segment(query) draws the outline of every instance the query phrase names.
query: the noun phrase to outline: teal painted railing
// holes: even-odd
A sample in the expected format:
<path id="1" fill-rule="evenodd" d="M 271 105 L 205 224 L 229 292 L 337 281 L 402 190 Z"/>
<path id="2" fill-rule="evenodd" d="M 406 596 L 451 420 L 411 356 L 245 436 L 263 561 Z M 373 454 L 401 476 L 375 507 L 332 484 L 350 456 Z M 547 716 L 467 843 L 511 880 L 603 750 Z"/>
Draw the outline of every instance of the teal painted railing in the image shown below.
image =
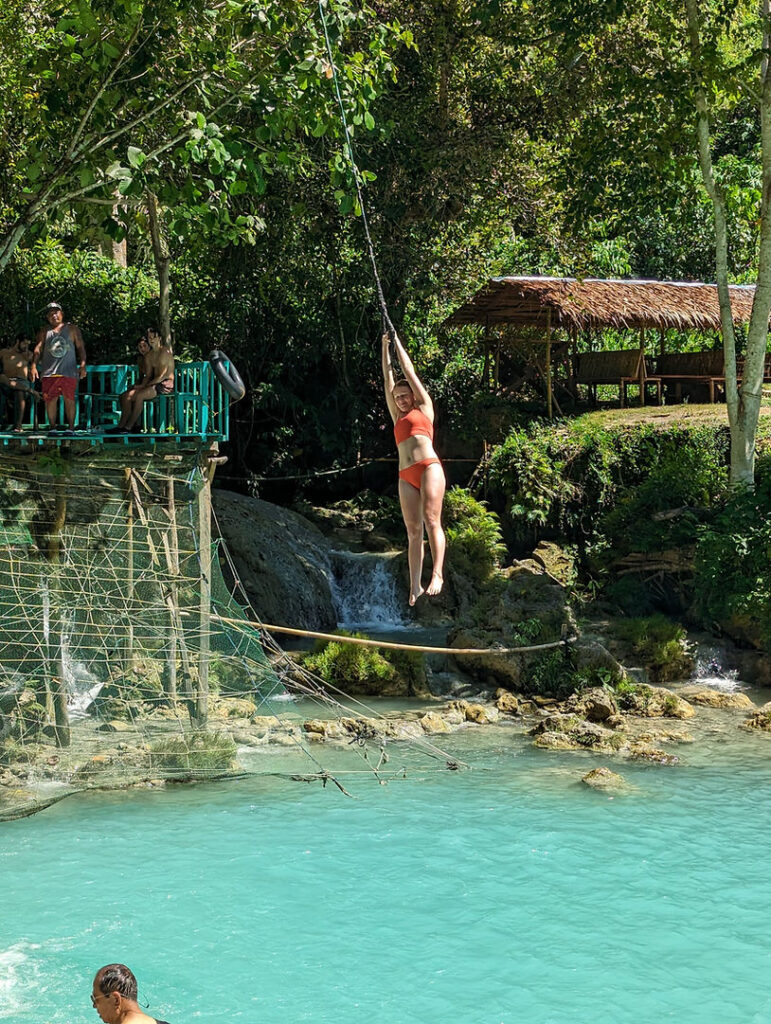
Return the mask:
<path id="1" fill-rule="evenodd" d="M 229 398 L 214 375 L 209 362 L 176 363 L 174 374 L 174 391 L 168 395 L 161 395 L 144 403 L 142 418 L 139 423 L 143 435 L 158 438 L 191 438 L 216 441 L 228 440 L 229 431 Z M 138 382 L 137 366 L 106 364 L 88 366 L 85 380 L 80 381 L 78 392 L 76 430 L 79 435 L 86 434 L 98 437 L 117 424 L 120 417 L 119 395 Z M 45 411 L 41 400 L 29 398 L 23 424 L 24 434 L 34 433 L 39 423 L 45 425 Z M 10 398 L 6 412 L 8 421 L 13 419 L 13 404 Z M 63 410 L 60 406 L 59 427 L 64 423 Z M 9 434 L 7 428 L 0 428 L 2 434 Z"/>

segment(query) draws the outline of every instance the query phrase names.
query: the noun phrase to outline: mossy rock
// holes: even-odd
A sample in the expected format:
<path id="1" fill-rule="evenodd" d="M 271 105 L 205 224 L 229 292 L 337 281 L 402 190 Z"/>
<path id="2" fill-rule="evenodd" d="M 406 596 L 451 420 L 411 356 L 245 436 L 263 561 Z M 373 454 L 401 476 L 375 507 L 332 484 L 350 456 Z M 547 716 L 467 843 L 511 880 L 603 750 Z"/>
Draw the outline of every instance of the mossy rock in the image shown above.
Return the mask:
<path id="1" fill-rule="evenodd" d="M 429 695 L 424 657 L 420 652 L 381 650 L 367 646 L 351 644 L 343 641 L 330 641 L 318 644 L 315 650 L 301 659 L 303 666 L 318 675 L 323 681 L 331 684 L 346 694 L 361 694 L 371 696 L 394 696 L 425 697 Z M 340 637 L 363 638 L 363 634 L 352 634 L 339 630 Z"/>
<path id="2" fill-rule="evenodd" d="M 151 748 L 149 756 L 150 765 L 153 770 L 169 773 L 229 772 L 238 770 L 239 766 L 236 760 L 236 744 L 230 736 L 225 734 L 200 731 L 162 740 Z"/>

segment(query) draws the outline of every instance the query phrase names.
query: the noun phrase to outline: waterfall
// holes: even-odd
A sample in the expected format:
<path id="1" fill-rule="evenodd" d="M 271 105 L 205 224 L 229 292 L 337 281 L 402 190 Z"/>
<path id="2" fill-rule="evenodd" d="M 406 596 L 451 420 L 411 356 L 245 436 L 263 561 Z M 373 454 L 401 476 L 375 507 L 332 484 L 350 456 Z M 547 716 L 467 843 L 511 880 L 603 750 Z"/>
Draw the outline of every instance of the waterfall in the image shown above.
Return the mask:
<path id="1" fill-rule="evenodd" d="M 724 651 L 718 646 L 708 645 L 699 643 L 696 648 L 695 657 L 695 664 L 692 676 L 693 680 L 713 689 L 728 691 L 733 691 L 741 687 L 737 670 L 723 668 Z"/>
<path id="2" fill-rule="evenodd" d="M 330 553 L 330 587 L 340 628 L 385 630 L 403 628 L 409 624 L 402 601 L 398 597 L 396 580 L 392 567 L 393 558 L 381 554 L 334 551 Z"/>

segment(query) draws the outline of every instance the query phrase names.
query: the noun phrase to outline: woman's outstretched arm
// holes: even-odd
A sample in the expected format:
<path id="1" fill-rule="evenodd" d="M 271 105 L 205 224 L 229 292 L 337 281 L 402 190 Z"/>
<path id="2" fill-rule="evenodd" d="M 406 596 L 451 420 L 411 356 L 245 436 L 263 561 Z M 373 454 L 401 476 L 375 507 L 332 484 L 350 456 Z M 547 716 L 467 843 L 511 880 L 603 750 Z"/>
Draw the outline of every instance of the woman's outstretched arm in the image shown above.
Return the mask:
<path id="1" fill-rule="evenodd" d="M 434 412 L 432 401 L 416 372 L 412 361 L 397 334 L 394 331 L 394 343 L 396 354 L 406 378 L 415 396 L 416 404 L 429 419 L 433 422 Z"/>
<path id="2" fill-rule="evenodd" d="M 384 384 L 384 388 L 387 405 L 393 421 L 396 422 L 399 414 L 392 394 L 395 381 L 391 359 L 390 344 L 390 337 L 386 331 L 382 336 L 381 345 L 382 365 Z"/>

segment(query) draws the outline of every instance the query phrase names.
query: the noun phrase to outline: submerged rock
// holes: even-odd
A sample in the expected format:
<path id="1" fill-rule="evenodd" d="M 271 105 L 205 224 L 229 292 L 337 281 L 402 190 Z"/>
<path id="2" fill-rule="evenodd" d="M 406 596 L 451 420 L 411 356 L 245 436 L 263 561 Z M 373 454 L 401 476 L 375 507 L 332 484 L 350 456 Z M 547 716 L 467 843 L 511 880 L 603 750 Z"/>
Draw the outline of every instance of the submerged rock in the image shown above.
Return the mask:
<path id="1" fill-rule="evenodd" d="M 768 702 L 759 708 L 741 724 L 741 728 L 771 732 L 771 702 Z"/>
<path id="2" fill-rule="evenodd" d="M 603 766 L 594 769 L 583 776 L 582 782 L 592 788 L 604 790 L 616 790 L 626 788 L 628 784 L 624 778 L 620 775 Z"/>

